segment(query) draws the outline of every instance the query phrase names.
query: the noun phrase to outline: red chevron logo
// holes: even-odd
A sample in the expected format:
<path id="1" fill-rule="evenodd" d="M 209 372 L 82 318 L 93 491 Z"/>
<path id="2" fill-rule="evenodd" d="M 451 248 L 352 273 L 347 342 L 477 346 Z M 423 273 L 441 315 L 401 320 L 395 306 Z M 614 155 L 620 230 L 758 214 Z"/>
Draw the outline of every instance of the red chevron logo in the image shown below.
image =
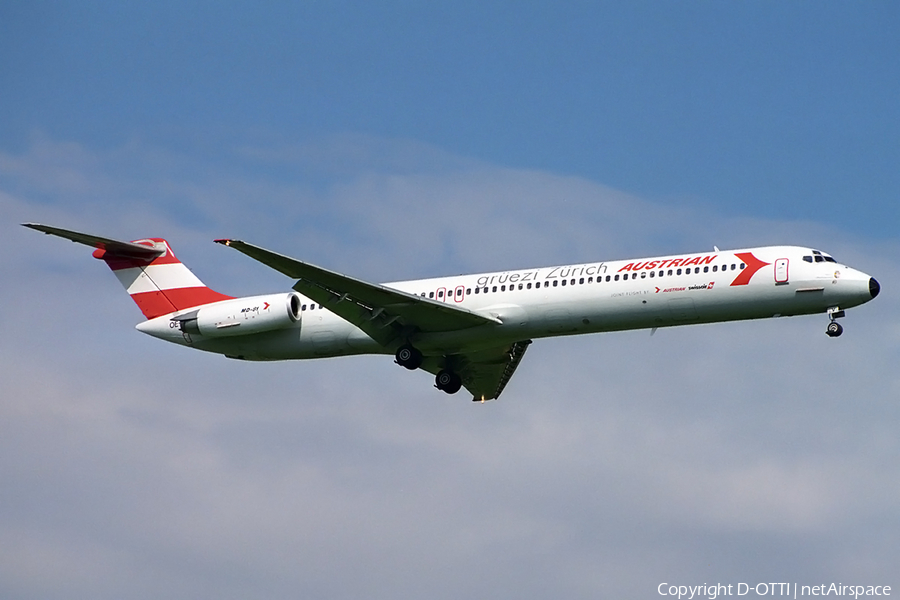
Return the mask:
<path id="1" fill-rule="evenodd" d="M 747 285 L 754 274 L 764 267 L 771 264 L 760 260 L 751 253 L 747 252 L 745 253 L 738 253 L 734 255 L 747 265 L 738 275 L 730 285 L 732 286 Z"/>

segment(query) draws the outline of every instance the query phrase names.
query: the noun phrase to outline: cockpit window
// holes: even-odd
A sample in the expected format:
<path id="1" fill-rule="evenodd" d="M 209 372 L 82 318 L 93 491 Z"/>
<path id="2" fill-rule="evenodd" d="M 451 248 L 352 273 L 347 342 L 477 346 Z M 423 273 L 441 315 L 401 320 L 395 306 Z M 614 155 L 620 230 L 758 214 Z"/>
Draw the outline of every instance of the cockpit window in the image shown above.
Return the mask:
<path id="1" fill-rule="evenodd" d="M 812 250 L 812 256 L 804 256 L 803 260 L 807 262 L 813 262 L 813 258 L 816 263 L 825 262 L 836 263 L 837 261 L 832 257 L 817 250 Z"/>

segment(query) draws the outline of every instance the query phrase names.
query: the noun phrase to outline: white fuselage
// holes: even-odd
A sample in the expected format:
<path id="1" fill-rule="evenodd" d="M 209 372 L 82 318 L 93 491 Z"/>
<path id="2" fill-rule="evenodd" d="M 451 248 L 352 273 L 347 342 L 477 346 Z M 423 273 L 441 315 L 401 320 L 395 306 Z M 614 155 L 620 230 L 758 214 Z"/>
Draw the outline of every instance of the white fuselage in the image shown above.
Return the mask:
<path id="1" fill-rule="evenodd" d="M 495 322 L 455 331 L 412 334 L 408 341 L 426 355 L 444 355 L 495 347 L 500 343 L 544 337 L 818 313 L 837 308 L 852 308 L 873 298 L 869 275 L 833 261 L 830 257 L 804 247 L 774 246 L 746 249 L 572 265 L 388 283 L 386 287 L 452 304 L 492 318 Z M 214 338 L 183 332 L 171 323 L 182 311 L 140 323 L 136 328 L 155 337 L 228 356 L 253 360 L 301 359 L 367 353 L 389 354 L 394 351 L 377 343 L 364 332 L 304 296 L 299 320 L 279 329 L 254 334 Z M 247 308 L 259 306 L 261 297 L 246 298 Z M 252 319 L 259 310 L 243 312 Z M 265 310 L 279 310 L 281 303 Z"/>

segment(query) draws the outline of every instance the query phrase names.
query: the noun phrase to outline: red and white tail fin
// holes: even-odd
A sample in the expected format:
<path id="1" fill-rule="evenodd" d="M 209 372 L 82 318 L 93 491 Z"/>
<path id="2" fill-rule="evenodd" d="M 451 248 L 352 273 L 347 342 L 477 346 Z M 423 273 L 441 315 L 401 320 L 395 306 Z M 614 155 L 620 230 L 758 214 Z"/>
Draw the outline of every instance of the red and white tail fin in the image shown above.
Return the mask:
<path id="1" fill-rule="evenodd" d="M 173 312 L 209 303 L 231 299 L 231 297 L 214 291 L 207 287 L 182 263 L 177 259 L 166 241 L 160 238 L 152 238 L 126 242 L 122 242 L 81 233 L 37 224 L 23 224 L 27 227 L 94 247 L 94 257 L 105 261 L 146 317 L 150 319 Z"/>
<path id="2" fill-rule="evenodd" d="M 148 320 L 168 313 L 222 300 L 232 299 L 231 297 L 214 291 L 207 287 L 182 263 L 177 259 L 167 242 L 159 237 L 132 241 L 131 243 L 162 251 L 157 257 L 141 257 L 129 256 L 105 249 L 98 249 L 92 254 L 96 258 L 104 260 L 128 292 Z"/>

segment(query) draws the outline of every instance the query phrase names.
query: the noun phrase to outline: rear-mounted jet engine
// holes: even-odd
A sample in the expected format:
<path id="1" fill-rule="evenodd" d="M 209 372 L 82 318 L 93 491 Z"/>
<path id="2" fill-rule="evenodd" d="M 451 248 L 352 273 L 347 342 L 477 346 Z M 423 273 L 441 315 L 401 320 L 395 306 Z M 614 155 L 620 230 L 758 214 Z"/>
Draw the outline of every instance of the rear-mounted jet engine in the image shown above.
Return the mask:
<path id="1" fill-rule="evenodd" d="M 242 298 L 224 301 L 204 306 L 196 310 L 175 317 L 171 320 L 177 322 L 182 332 L 213 338 L 253 334 L 289 327 L 301 320 L 301 297 L 295 293 L 289 293 Z"/>

